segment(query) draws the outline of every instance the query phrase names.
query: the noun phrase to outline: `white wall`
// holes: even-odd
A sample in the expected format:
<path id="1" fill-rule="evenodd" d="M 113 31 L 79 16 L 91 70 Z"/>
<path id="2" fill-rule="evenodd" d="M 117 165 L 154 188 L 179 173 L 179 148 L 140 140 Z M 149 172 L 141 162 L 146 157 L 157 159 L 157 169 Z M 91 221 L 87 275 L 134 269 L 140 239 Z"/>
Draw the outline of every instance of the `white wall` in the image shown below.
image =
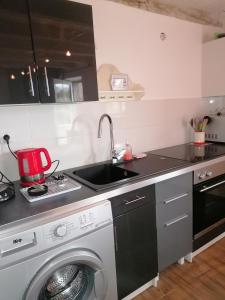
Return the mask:
<path id="1" fill-rule="evenodd" d="M 128 74 L 132 80 L 144 86 L 146 93 L 144 99 L 157 99 L 201 97 L 201 58 L 202 36 L 202 27 L 201 25 L 157 14 L 115 3 L 108 1 L 96 0 L 82 1 L 93 5 L 94 24 L 95 32 L 97 63 L 98 66 L 105 63 L 110 63 L 116 66 L 120 71 Z M 167 38 L 164 42 L 160 38 L 160 32 L 166 33 Z"/>
<path id="2" fill-rule="evenodd" d="M 208 112 L 211 108 L 207 101 L 198 98 L 201 94 L 200 74 L 201 68 L 201 26 L 160 15 L 154 14 L 102 0 L 90 1 L 82 1 L 93 5 L 97 61 L 98 66 L 104 63 L 114 64 L 122 72 L 128 73 L 132 80 L 144 86 L 146 92 L 145 99 L 153 101 L 97 103 L 84 103 L 72 105 L 44 105 L 0 107 L 0 136 L 6 133 L 11 134 L 12 149 L 43 146 L 48 149 L 53 159 L 59 158 L 61 162 L 60 169 L 78 166 L 109 158 L 109 137 L 108 126 L 104 124 L 103 138 L 98 141 L 97 136 L 98 120 L 102 113 L 109 113 L 113 118 L 116 142 L 128 142 L 132 144 L 134 152 L 143 151 L 185 142 L 191 140 L 190 133 L 189 120 L 194 114 Z M 0 145 L 0 170 L 13 179 L 18 178 L 17 164 L 15 160 L 9 153 L 5 144 L 1 140 Z M 159 34 L 163 31 L 168 35 L 168 39 L 163 42 L 159 39 Z"/>

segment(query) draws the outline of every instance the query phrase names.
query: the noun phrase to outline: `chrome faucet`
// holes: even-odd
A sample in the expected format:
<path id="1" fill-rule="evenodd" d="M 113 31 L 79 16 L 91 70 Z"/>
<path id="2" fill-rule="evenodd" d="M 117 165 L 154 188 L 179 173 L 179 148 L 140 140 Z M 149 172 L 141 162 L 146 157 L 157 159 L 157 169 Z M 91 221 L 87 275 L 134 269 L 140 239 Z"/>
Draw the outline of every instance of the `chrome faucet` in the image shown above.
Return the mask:
<path id="1" fill-rule="evenodd" d="M 113 123 L 111 118 L 108 114 L 104 114 L 100 117 L 99 121 L 98 130 L 98 138 L 101 138 L 102 132 L 102 123 L 104 118 L 107 118 L 109 122 L 110 128 L 110 133 L 111 151 L 111 156 L 112 164 L 118 163 L 118 162 L 122 161 L 122 158 L 125 152 L 125 150 L 119 150 L 119 151 L 115 149 L 114 144 L 113 126 Z"/>
<path id="2" fill-rule="evenodd" d="M 108 114 L 104 114 L 100 117 L 99 121 L 98 130 L 98 138 L 101 138 L 102 132 L 102 122 L 104 118 L 107 118 L 109 122 L 110 128 L 110 134 L 111 150 L 111 155 L 112 163 L 116 163 L 117 161 L 116 155 L 114 147 L 114 142 L 113 127 L 113 123 L 111 118 Z"/>

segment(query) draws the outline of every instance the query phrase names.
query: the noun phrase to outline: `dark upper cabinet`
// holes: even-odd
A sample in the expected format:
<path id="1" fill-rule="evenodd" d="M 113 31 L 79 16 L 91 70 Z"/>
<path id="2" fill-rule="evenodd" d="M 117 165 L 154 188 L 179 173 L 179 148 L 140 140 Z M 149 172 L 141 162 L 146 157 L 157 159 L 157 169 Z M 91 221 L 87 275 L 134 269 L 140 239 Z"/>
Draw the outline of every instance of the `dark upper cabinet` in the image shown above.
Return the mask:
<path id="1" fill-rule="evenodd" d="M 0 100 L 0 104 L 43 103 L 66 103 L 98 100 L 95 51 L 92 14 L 92 10 L 91 6 L 70 1 L 64 0 L 0 0 Z"/>
<path id="2" fill-rule="evenodd" d="M 77 102 L 98 100 L 97 87 L 95 52 L 92 12 L 91 6 L 64 0 L 29 0 L 29 4 L 33 42 L 36 63 L 38 67 L 38 75 L 39 89 L 41 102 L 46 102 L 50 103 L 59 102 L 63 103 L 68 102 Z"/>
<path id="3" fill-rule="evenodd" d="M 36 72 L 33 53 L 32 44 L 26 0 L 0 0 L 0 76 L 0 104 L 9 104 L 32 103 L 39 101 L 38 94 Z"/>

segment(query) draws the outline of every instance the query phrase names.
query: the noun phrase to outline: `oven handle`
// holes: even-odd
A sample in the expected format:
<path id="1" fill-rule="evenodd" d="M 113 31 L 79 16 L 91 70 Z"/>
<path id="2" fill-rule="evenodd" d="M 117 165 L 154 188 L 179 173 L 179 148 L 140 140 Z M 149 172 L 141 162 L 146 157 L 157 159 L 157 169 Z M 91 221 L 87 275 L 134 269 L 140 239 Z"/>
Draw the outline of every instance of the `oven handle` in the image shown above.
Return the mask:
<path id="1" fill-rule="evenodd" d="M 221 181 L 210 186 L 204 188 L 199 191 L 201 193 L 213 188 L 223 184 L 225 183 L 225 180 Z"/>

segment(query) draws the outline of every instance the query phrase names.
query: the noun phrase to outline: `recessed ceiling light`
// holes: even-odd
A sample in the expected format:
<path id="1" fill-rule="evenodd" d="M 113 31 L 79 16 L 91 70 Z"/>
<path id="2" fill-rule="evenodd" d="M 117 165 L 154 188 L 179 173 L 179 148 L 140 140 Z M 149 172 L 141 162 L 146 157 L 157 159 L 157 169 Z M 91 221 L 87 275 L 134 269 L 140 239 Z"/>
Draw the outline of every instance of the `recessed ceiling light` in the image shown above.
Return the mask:
<path id="1" fill-rule="evenodd" d="M 10 77 L 12 80 L 15 80 L 16 78 L 14 74 L 11 74 Z"/>
<path id="2" fill-rule="evenodd" d="M 47 63 L 51 62 L 50 61 L 50 59 L 46 58 L 45 61 Z"/>
<path id="3" fill-rule="evenodd" d="M 25 73 L 24 71 L 23 71 L 21 71 L 21 75 L 23 75 L 24 77 Z"/>
<path id="4" fill-rule="evenodd" d="M 71 52 L 69 50 L 66 52 L 66 56 L 69 56 L 67 57 L 71 56 Z"/>

